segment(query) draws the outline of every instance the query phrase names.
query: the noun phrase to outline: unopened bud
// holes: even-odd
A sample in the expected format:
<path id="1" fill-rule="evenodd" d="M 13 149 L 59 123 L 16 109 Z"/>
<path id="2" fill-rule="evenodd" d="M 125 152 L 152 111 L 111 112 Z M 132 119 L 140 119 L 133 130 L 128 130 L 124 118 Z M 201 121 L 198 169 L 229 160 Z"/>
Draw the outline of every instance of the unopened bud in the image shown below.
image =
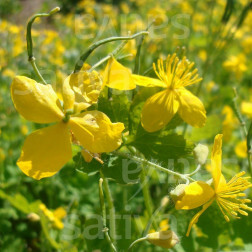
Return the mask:
<path id="1" fill-rule="evenodd" d="M 179 200 L 184 196 L 185 188 L 188 185 L 184 184 L 179 184 L 175 189 L 170 192 L 170 196 L 174 202 L 174 203 L 178 202 L 176 201 Z"/>
<path id="2" fill-rule="evenodd" d="M 31 213 L 27 215 L 27 219 L 32 222 L 38 222 L 40 220 L 40 216 L 35 213 Z"/>
<path id="3" fill-rule="evenodd" d="M 169 198 L 170 197 L 166 196 L 162 198 L 161 202 L 161 206 L 164 207 L 167 205 L 168 205 L 169 202 Z"/>
<path id="4" fill-rule="evenodd" d="M 209 153 L 208 147 L 204 145 L 200 144 L 198 144 L 194 149 L 193 151 L 195 159 L 197 160 L 197 162 L 201 165 L 205 164 Z"/>
<path id="5" fill-rule="evenodd" d="M 179 241 L 179 239 L 175 233 L 176 232 L 174 232 L 170 230 L 165 230 L 167 231 L 163 231 L 151 233 L 147 235 L 147 241 L 148 241 L 152 244 L 160 247 L 169 249 L 174 247 Z"/>

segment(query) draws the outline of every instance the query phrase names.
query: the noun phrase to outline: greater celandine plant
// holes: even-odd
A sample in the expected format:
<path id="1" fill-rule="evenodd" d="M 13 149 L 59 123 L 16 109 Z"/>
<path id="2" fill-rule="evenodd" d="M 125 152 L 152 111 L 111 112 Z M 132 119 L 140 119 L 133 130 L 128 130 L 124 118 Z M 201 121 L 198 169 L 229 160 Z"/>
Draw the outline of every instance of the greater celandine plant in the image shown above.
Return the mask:
<path id="1" fill-rule="evenodd" d="M 146 167 L 150 167 L 176 177 L 183 182 L 171 192 L 171 197 L 175 203 L 175 208 L 187 210 L 203 206 L 201 210 L 193 217 L 186 234 L 188 236 L 193 226 L 198 220 L 200 215 L 216 200 L 226 221 L 230 221 L 230 217 L 239 218 L 238 214 L 247 216 L 251 208 L 246 204 L 252 202 L 244 197 L 244 190 L 251 187 L 248 177 L 244 177 L 245 171 L 239 172 L 228 183 L 221 172 L 222 142 L 222 135 L 216 135 L 211 158 L 212 162 L 211 169 L 213 179 L 207 182 L 196 181 L 191 177 L 199 171 L 206 161 L 208 150 L 206 146 L 197 146 L 194 151 L 198 166 L 193 172 L 184 174 L 171 170 L 153 162 L 130 143 L 136 137 L 123 122 L 112 122 L 108 115 L 99 110 L 99 99 L 101 95 L 109 90 L 116 90 L 132 92 L 136 96 L 138 91 L 137 86 L 147 89 L 155 87 L 162 90 L 147 98 L 142 108 L 140 126 L 145 134 L 156 132 L 166 127 L 174 119 L 176 112 L 184 122 L 194 127 L 204 127 L 206 120 L 206 111 L 202 102 L 198 97 L 190 92 L 186 87 L 201 82 L 198 72 L 193 63 L 184 56 L 180 57 L 175 53 L 168 55 L 164 61 L 161 57 L 153 67 L 157 79 L 135 73 L 120 63 L 116 58 L 118 53 L 128 41 L 140 37 L 142 42 L 144 36 L 148 35 L 148 31 L 143 31 L 128 37 L 111 37 L 95 42 L 82 54 L 76 64 L 72 73 L 65 79 L 60 93 L 55 91 L 51 84 L 47 84 L 37 67 L 33 53 L 32 31 L 32 25 L 36 18 L 49 16 L 59 11 L 58 7 L 47 13 L 34 15 L 29 21 L 27 27 L 27 45 L 28 59 L 34 70 L 38 81 L 22 76 L 16 76 L 11 85 L 11 96 L 16 110 L 27 120 L 41 124 L 48 124 L 48 126 L 35 131 L 26 138 L 20 157 L 17 162 L 18 167 L 28 176 L 38 180 L 56 174 L 72 157 L 72 145 L 78 146 L 84 159 L 88 163 L 97 161 L 97 165 L 103 165 L 102 153 L 111 153 L 115 156 L 133 160 L 141 165 L 140 183 L 144 192 L 144 198 L 150 221 L 149 227 L 153 225 L 156 230 L 136 240 L 129 247 L 130 251 L 137 242 L 147 241 L 154 245 L 169 249 L 175 246 L 179 241 L 178 235 L 169 228 L 158 230 L 153 215 L 148 186 L 144 181 Z M 99 194 L 102 212 L 105 238 L 114 252 L 119 250 L 116 244 L 116 232 L 115 211 L 106 173 L 100 168 Z M 123 41 L 113 52 L 90 67 L 86 62 L 95 49 L 112 41 Z M 106 208 L 103 192 L 108 203 L 110 219 L 109 230 L 106 221 Z M 103 72 L 96 71 L 95 68 L 107 61 L 107 64 Z M 140 62 L 140 47 L 138 47 L 136 65 Z M 104 97 L 109 101 L 109 97 L 107 93 Z M 251 129 L 247 135 L 251 137 Z M 134 68 L 139 70 L 139 65 Z"/>

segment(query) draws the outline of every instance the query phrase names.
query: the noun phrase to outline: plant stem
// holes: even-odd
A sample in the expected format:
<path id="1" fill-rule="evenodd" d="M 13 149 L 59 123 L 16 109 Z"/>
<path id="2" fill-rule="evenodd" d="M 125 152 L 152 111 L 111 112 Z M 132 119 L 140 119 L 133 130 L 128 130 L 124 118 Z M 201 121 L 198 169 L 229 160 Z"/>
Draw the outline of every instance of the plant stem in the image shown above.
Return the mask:
<path id="1" fill-rule="evenodd" d="M 235 113 L 235 114 L 239 121 L 243 132 L 243 134 L 247 141 L 247 152 L 248 166 L 250 174 L 252 175 L 252 171 L 251 154 L 251 142 L 250 144 L 252 133 L 252 122 L 250 125 L 249 132 L 247 129 L 245 121 L 244 121 L 239 109 L 238 106 L 237 102 L 238 96 L 236 88 L 234 86 L 233 90 L 234 92 L 233 105 L 233 109 Z"/>
<path id="2" fill-rule="evenodd" d="M 61 8 L 57 7 L 53 9 L 48 13 L 41 13 L 33 15 L 29 20 L 27 24 L 27 34 L 26 32 L 27 48 L 28 60 L 31 64 L 36 74 L 40 80 L 43 84 L 47 84 L 46 82 L 40 73 L 37 67 L 35 62 L 35 58 L 33 54 L 33 44 L 32 37 L 31 33 L 32 25 L 36 18 L 41 17 L 46 17 L 50 16 L 59 11 L 61 10 L 59 9 Z"/>
<path id="3" fill-rule="evenodd" d="M 192 172 L 189 174 L 186 175 L 191 176 L 192 176 L 198 172 L 201 168 L 201 164 L 198 164 L 197 168 Z"/>
<path id="4" fill-rule="evenodd" d="M 149 185 L 147 179 L 148 181 L 148 176 L 146 175 L 146 171 L 144 165 L 142 165 L 142 170 L 140 176 L 141 187 L 143 192 L 144 200 L 145 204 L 149 219 L 151 219 L 153 214 L 153 205 L 150 194 Z M 155 221 L 153 221 L 153 225 L 156 230 L 158 227 L 158 226 Z"/>
<path id="5" fill-rule="evenodd" d="M 116 232 L 115 213 L 115 209 L 112 196 L 108 183 L 108 181 L 104 176 L 102 172 L 100 172 L 100 174 L 103 180 L 104 190 L 105 195 L 108 203 L 109 212 L 110 226 L 110 232 L 111 240 L 114 241 L 115 241 L 116 236 Z"/>
<path id="6" fill-rule="evenodd" d="M 29 61 L 31 64 L 35 73 L 42 83 L 46 85 L 47 83 L 46 82 L 40 73 L 36 65 L 35 61 L 35 57 L 31 58 L 30 57 Z"/>
<path id="7" fill-rule="evenodd" d="M 102 212 L 103 220 L 103 229 L 106 239 L 109 244 L 111 248 L 114 252 L 117 252 L 117 250 L 112 242 L 112 241 L 109 235 L 108 230 L 106 223 L 106 209 L 104 201 L 104 197 L 103 190 L 102 186 L 103 180 L 104 179 L 100 178 L 99 183 L 99 189 L 100 203 Z"/>
<path id="8" fill-rule="evenodd" d="M 233 88 L 234 94 L 233 103 L 233 107 L 235 114 L 239 121 L 244 134 L 244 137 L 247 137 L 248 134 L 245 121 L 244 121 L 239 109 L 238 106 L 237 102 L 238 96 L 236 88 L 235 87 Z"/>
<path id="9" fill-rule="evenodd" d="M 128 41 L 123 41 L 114 51 L 105 57 L 103 58 L 94 65 L 93 64 L 92 68 L 89 69 L 89 72 L 91 72 L 96 68 L 108 60 L 114 56 L 119 53 L 120 50 L 124 47 L 127 42 Z"/>
<path id="10" fill-rule="evenodd" d="M 78 61 L 75 66 L 74 70 L 74 74 L 75 73 L 81 70 L 82 65 L 84 64 L 86 60 L 95 49 L 104 44 L 115 41 L 125 40 L 129 40 L 134 39 L 139 36 L 142 35 L 146 35 L 149 33 L 145 31 L 143 31 L 138 33 L 137 33 L 131 36 L 121 37 L 112 37 L 101 40 L 97 42 L 96 42 L 89 47 L 86 52 L 83 53 L 80 57 Z"/>
<path id="11" fill-rule="evenodd" d="M 251 123 L 248 131 L 247 138 L 247 151 L 248 161 L 250 174 L 252 174 L 252 165 L 251 161 L 252 153 L 252 148 L 251 144 L 252 138 L 252 121 Z"/>
<path id="12" fill-rule="evenodd" d="M 133 73 L 135 74 L 139 74 L 140 72 L 140 62 L 141 48 L 143 43 L 144 37 L 144 36 L 143 34 L 140 38 L 137 48 L 137 51 L 135 61 L 135 65 Z M 154 19 L 148 26 L 147 25 L 146 32 L 147 32 L 151 26 L 152 26 L 155 21 Z"/>
<path id="13" fill-rule="evenodd" d="M 187 175 L 181 174 L 177 172 L 175 172 L 169 169 L 163 167 L 157 164 L 153 163 L 150 161 L 144 159 L 137 156 L 135 156 L 124 153 L 117 151 L 113 153 L 115 154 L 129 159 L 130 159 L 138 163 L 147 165 L 148 166 L 155 168 L 159 170 L 168 174 L 176 176 L 183 180 L 188 181 L 193 181 L 195 180 L 191 178 Z"/>
<path id="14" fill-rule="evenodd" d="M 137 243 L 147 240 L 147 237 L 143 237 L 141 238 L 140 238 L 136 240 L 129 246 L 128 251 L 128 252 L 132 250 L 132 249 Z"/>

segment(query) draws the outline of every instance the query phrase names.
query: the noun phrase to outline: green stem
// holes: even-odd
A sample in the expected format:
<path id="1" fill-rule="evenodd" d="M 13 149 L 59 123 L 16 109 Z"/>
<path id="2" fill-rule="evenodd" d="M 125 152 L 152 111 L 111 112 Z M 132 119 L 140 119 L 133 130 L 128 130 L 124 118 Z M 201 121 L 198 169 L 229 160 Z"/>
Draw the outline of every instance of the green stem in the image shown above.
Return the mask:
<path id="1" fill-rule="evenodd" d="M 110 232 L 111 240 L 114 241 L 115 241 L 116 235 L 116 226 L 115 219 L 116 221 L 115 214 L 115 209 L 112 196 L 108 183 L 108 181 L 104 176 L 102 172 L 100 172 L 100 174 L 103 180 L 104 190 L 105 195 L 108 203 L 109 212 L 110 226 Z"/>
<path id="2" fill-rule="evenodd" d="M 244 137 L 247 137 L 248 134 L 246 125 L 245 121 L 244 121 L 239 109 L 237 102 L 238 96 L 236 88 L 234 87 L 233 89 L 234 93 L 233 104 L 233 108 L 234 112 L 240 123 L 241 127 L 243 131 Z"/>
<path id="3" fill-rule="evenodd" d="M 33 54 L 33 44 L 31 32 L 32 26 L 36 18 L 41 17 L 46 17 L 50 16 L 59 11 L 61 10 L 59 9 L 61 8 L 57 7 L 53 9 L 48 13 L 41 13 L 33 15 L 29 20 L 27 26 L 26 41 L 27 39 L 27 48 L 28 60 L 31 64 L 36 74 L 40 80 L 43 84 L 47 84 L 46 82 L 40 73 L 37 67 L 35 62 L 35 58 Z"/>
<path id="4" fill-rule="evenodd" d="M 153 163 L 152 162 L 141 158 L 137 156 L 132 156 L 128 154 L 116 151 L 114 154 L 125 157 L 126 158 L 130 159 L 138 163 L 147 165 L 149 166 L 157 169 L 168 174 L 176 176 L 183 180 L 189 181 L 187 180 L 195 181 L 191 178 L 186 176 L 186 175 L 175 172 L 169 169 L 163 167 L 157 164 Z"/>
<path id="5" fill-rule="evenodd" d="M 247 149 L 248 161 L 250 174 L 252 174 L 252 162 L 251 164 L 252 150 L 251 142 L 252 140 L 252 121 L 251 123 L 248 131 L 247 138 Z"/>
<path id="6" fill-rule="evenodd" d="M 141 48 L 143 43 L 144 37 L 144 36 L 143 34 L 140 38 L 138 45 L 137 50 L 135 61 L 135 65 L 133 73 L 135 74 L 139 74 L 140 72 L 140 62 Z M 148 26 L 147 25 L 146 32 L 147 32 L 151 26 L 152 26 L 155 21 L 154 19 Z"/>
<path id="7" fill-rule="evenodd" d="M 111 58 L 117 55 L 120 51 L 125 45 L 127 42 L 128 41 L 123 41 L 114 51 L 105 57 L 103 58 L 99 61 L 93 66 L 91 67 L 93 68 L 89 69 L 89 72 L 91 72 L 96 68 Z"/>
<path id="8" fill-rule="evenodd" d="M 111 248 L 114 252 L 117 252 L 117 250 L 112 242 L 112 241 L 109 235 L 107 226 L 106 221 L 106 209 L 104 201 L 104 197 L 102 185 L 103 184 L 103 180 L 104 179 L 100 178 L 99 183 L 99 189 L 100 203 L 102 212 L 103 220 L 103 229 L 106 239 L 109 244 Z"/>
<path id="9" fill-rule="evenodd" d="M 127 252 L 132 251 L 132 249 L 137 243 L 147 240 L 147 237 L 144 237 L 140 238 L 136 240 L 129 246 L 128 250 L 129 251 Z"/>
<path id="10" fill-rule="evenodd" d="M 147 179 L 148 181 L 148 177 L 147 177 L 144 165 L 142 165 L 142 170 L 140 176 L 141 187 L 143 192 L 144 200 L 148 215 L 148 218 L 151 219 L 153 214 L 153 205 L 152 200 L 150 194 L 149 185 Z M 154 219 L 153 221 L 153 225 L 156 230 L 158 227 L 158 226 Z"/>
<path id="11" fill-rule="evenodd" d="M 86 52 L 83 53 L 80 57 L 78 61 L 75 66 L 74 73 L 75 73 L 81 70 L 81 68 L 85 62 L 86 60 L 95 49 L 104 44 L 115 41 L 125 40 L 129 40 L 134 39 L 139 36 L 142 35 L 146 35 L 149 33 L 145 31 L 143 31 L 138 33 L 137 33 L 131 36 L 123 37 L 112 37 L 101 40 L 97 42 L 96 42 L 89 47 Z"/>
<path id="12" fill-rule="evenodd" d="M 236 88 L 234 86 L 233 90 L 234 92 L 233 105 L 233 109 L 235 113 L 235 114 L 239 121 L 243 132 L 243 134 L 247 141 L 247 150 L 248 166 L 250 174 L 252 175 L 252 171 L 251 154 L 251 145 L 252 129 L 252 124 L 251 122 L 250 127 L 248 131 L 246 125 L 245 121 L 244 121 L 239 109 L 238 106 L 237 102 L 238 96 Z"/>
<path id="13" fill-rule="evenodd" d="M 159 213 L 163 210 L 164 210 L 164 209 L 167 204 L 166 202 L 166 204 L 162 204 L 162 201 L 161 204 L 154 212 L 148 222 L 144 232 L 144 236 L 146 236 L 148 234 L 153 221 L 154 221 Z M 157 232 L 157 227 L 156 230 Z"/>
<path id="14" fill-rule="evenodd" d="M 46 82 L 40 73 L 36 65 L 35 61 L 35 57 L 31 58 L 30 57 L 29 61 L 31 64 L 35 73 L 42 83 L 46 85 L 47 83 Z"/>

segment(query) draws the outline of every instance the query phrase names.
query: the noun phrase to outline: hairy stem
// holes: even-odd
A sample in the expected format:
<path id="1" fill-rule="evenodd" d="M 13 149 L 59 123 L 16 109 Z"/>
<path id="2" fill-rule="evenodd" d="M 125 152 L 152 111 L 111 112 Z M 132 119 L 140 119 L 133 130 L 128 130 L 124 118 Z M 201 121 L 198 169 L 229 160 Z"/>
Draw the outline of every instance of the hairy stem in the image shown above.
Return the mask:
<path id="1" fill-rule="evenodd" d="M 159 165 L 147 160 L 140 157 L 134 155 L 130 155 L 126 153 L 122 153 L 122 152 L 117 151 L 113 154 L 120 156 L 130 159 L 138 163 L 151 167 L 156 168 L 156 169 L 171 175 L 173 175 L 183 180 L 188 181 L 193 181 L 195 180 L 191 178 L 187 175 L 181 174 L 177 172 L 171 170 L 163 167 Z"/>
<path id="2" fill-rule="evenodd" d="M 117 252 L 117 250 L 113 243 L 112 242 L 112 241 L 109 235 L 107 226 L 106 221 L 106 209 L 104 199 L 103 188 L 102 186 L 103 182 L 103 178 L 100 178 L 99 183 L 99 189 L 100 203 L 102 212 L 103 220 L 103 231 L 105 235 L 105 237 L 111 248 L 114 252 Z"/>
<path id="3" fill-rule="evenodd" d="M 114 241 L 115 241 L 116 235 L 116 226 L 115 219 L 116 221 L 115 214 L 115 209 L 111 192 L 109 186 L 108 181 L 104 176 L 102 172 L 100 172 L 102 179 L 103 179 L 104 191 L 108 204 L 109 211 L 110 227 L 110 232 L 111 240 Z"/>
<path id="4" fill-rule="evenodd" d="M 127 252 L 132 251 L 132 249 L 137 243 L 147 240 L 147 237 L 144 237 L 140 238 L 136 240 L 129 246 L 128 250 L 129 251 Z"/>

